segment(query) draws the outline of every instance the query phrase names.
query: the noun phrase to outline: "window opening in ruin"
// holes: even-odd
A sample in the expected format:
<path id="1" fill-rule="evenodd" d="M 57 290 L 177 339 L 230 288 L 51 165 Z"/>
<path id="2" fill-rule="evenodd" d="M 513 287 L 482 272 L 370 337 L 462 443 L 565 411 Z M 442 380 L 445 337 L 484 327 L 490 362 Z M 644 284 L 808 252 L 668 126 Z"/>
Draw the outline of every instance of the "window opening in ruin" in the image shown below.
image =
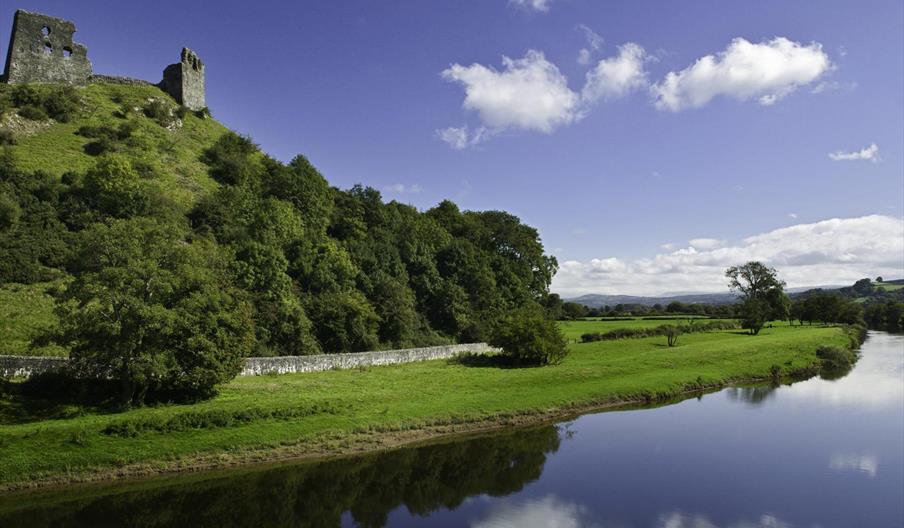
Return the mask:
<path id="1" fill-rule="evenodd" d="M 52 49 L 52 44 L 49 42 L 44 42 L 44 48 L 43 50 L 45 55 L 49 55 L 52 54 L 53 48 Z"/>
<path id="2" fill-rule="evenodd" d="M 63 47 L 63 56 L 67 58 L 72 56 L 72 50 L 70 47 L 66 46 L 67 47 Z"/>
<path id="3" fill-rule="evenodd" d="M 42 31 L 43 36 L 47 37 L 48 36 L 50 35 L 51 31 L 50 27 L 48 26 L 43 26 L 41 31 Z"/>

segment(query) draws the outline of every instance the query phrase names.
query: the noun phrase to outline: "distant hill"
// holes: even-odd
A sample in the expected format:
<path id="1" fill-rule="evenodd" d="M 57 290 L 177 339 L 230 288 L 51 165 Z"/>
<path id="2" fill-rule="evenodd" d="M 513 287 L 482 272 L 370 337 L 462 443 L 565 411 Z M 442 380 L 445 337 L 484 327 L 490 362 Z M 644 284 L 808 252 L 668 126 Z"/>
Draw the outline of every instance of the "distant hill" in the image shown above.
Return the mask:
<path id="1" fill-rule="evenodd" d="M 738 296 L 729 292 L 723 293 L 706 293 L 654 296 L 607 295 L 601 294 L 589 294 L 564 300 L 574 302 L 592 308 L 599 308 L 607 305 L 613 307 L 618 304 L 633 304 L 645 306 L 651 306 L 658 304 L 665 306 L 672 302 L 678 301 L 687 304 L 708 304 L 717 305 L 736 303 Z M 787 291 L 792 297 L 799 293 L 803 293 L 817 289 L 824 290 L 837 290 L 843 286 L 831 285 L 817 288 L 789 288 Z"/>
<path id="2" fill-rule="evenodd" d="M 593 308 L 599 308 L 607 305 L 612 306 L 619 304 L 635 304 L 645 306 L 651 306 L 658 304 L 665 306 L 672 302 L 676 301 L 688 304 L 731 304 L 737 300 L 737 296 L 731 293 L 700 294 L 691 294 L 671 296 L 653 297 L 622 295 L 613 295 L 591 294 L 565 300 L 577 303 Z"/>

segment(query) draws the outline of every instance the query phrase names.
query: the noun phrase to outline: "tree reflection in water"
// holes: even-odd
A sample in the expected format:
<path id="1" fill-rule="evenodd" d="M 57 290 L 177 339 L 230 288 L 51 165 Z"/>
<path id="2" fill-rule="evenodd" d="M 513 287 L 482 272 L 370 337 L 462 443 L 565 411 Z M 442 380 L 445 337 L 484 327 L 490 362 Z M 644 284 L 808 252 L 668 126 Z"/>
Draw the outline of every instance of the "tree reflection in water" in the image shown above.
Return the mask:
<path id="1" fill-rule="evenodd" d="M 551 425 L 540 428 L 399 450 L 375 455 L 236 473 L 186 482 L 187 477 L 162 483 L 144 483 L 125 488 L 108 487 L 100 494 L 76 497 L 71 493 L 6 498 L 0 505 L 0 526 L 120 526 L 143 527 L 174 526 L 308 526 L 313 527 L 340 526 L 342 513 L 348 511 L 356 523 L 364 527 L 384 526 L 390 512 L 403 504 L 413 515 L 425 516 L 441 508 L 454 509 L 470 496 L 481 494 L 504 496 L 521 490 L 524 485 L 540 477 L 548 453 L 558 450 L 560 443 L 559 430 Z"/>

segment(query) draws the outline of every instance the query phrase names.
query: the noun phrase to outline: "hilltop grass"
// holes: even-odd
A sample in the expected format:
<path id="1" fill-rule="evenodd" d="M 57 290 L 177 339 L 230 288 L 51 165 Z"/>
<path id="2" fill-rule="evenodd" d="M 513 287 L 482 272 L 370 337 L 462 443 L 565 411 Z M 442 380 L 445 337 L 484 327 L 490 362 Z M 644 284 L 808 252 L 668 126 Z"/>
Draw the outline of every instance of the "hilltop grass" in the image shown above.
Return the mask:
<path id="1" fill-rule="evenodd" d="M 660 319 L 645 320 L 640 318 L 634 318 L 630 320 L 598 319 L 588 319 L 572 321 L 560 321 L 559 325 L 564 335 L 569 342 L 580 341 L 581 335 L 594 332 L 605 332 L 617 329 L 628 328 L 632 329 L 639 328 L 652 328 L 672 324 L 679 324 L 684 321 L 695 320 L 700 320 L 696 317 L 676 317 L 672 320 Z M 705 319 L 700 322 L 727 321 L 729 319 Z"/>
<path id="2" fill-rule="evenodd" d="M 812 370 L 819 361 L 815 353 L 819 346 L 848 346 L 849 340 L 840 328 L 776 326 L 755 337 L 732 331 L 688 335 L 677 348 L 668 348 L 663 338 L 634 339 L 570 345 L 571 354 L 558 366 L 507 370 L 484 362 L 434 361 L 396 366 L 279 376 L 241 377 L 226 385 L 214 399 L 193 405 L 164 405 L 108 415 L 76 406 L 44 409 L 41 420 L 28 412 L 40 402 L 29 402 L 7 393 L 0 401 L 0 446 L 0 486 L 15 487 L 248 462 L 275 456 L 311 457 L 378 448 L 440 434 L 556 418 L 571 413 L 620 403 L 654 401 L 693 390 L 717 387 L 731 381 L 758 379 Z"/>
<path id="3" fill-rule="evenodd" d="M 163 193 L 184 207 L 189 207 L 200 196 L 215 188 L 217 183 L 209 177 L 207 167 L 199 158 L 199 153 L 214 143 L 227 129 L 215 120 L 199 117 L 190 112 L 184 115 L 181 127 L 166 128 L 143 114 L 142 109 L 150 100 L 157 99 L 168 109 L 174 111 L 178 105 L 167 94 L 155 87 L 97 83 L 76 89 L 81 102 L 80 109 L 68 123 L 59 123 L 54 121 L 32 122 L 28 132 L 17 133 L 12 152 L 17 167 L 27 172 L 39 170 L 58 177 L 69 171 L 84 172 L 95 164 L 98 159 L 85 151 L 85 146 L 94 140 L 76 133 L 81 127 L 114 126 L 127 122 L 134 125 L 131 144 L 123 151 L 132 162 L 152 167 L 156 175 L 155 182 Z M 42 92 L 54 89 L 53 85 L 33 85 L 35 91 Z M 9 89 L 4 84 L 0 89 Z"/>
<path id="4" fill-rule="evenodd" d="M 39 283 L 30 285 L 12 284 L 0 285 L 0 355 L 30 355 L 41 356 L 46 355 L 63 356 L 67 355 L 67 350 L 55 345 L 36 347 L 30 347 L 31 341 L 45 330 L 54 327 L 57 321 L 54 311 L 54 299 L 45 292 L 49 288 L 54 287 L 57 283 Z"/>

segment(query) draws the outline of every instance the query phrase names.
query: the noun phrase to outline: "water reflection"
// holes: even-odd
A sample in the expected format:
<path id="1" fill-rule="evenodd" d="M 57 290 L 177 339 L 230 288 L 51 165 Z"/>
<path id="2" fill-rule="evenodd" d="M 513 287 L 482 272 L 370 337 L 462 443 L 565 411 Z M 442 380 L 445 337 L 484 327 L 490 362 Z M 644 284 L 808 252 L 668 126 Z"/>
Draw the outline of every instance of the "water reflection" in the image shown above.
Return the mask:
<path id="1" fill-rule="evenodd" d="M 503 501 L 490 509 L 489 514 L 485 519 L 472 523 L 471 528 L 586 528 L 600 526 L 590 521 L 588 508 L 584 505 L 562 500 L 553 495 L 548 495 L 541 498 L 523 501 Z"/>
<path id="2" fill-rule="evenodd" d="M 830 457 L 829 466 L 832 470 L 843 471 L 852 471 L 864 473 L 871 478 L 875 477 L 878 472 L 879 463 L 877 456 L 870 454 L 855 454 L 835 453 Z"/>
<path id="3" fill-rule="evenodd" d="M 670 514 L 660 517 L 660 528 L 720 528 L 714 523 L 704 515 L 686 515 L 679 512 L 675 512 Z M 722 528 L 788 528 L 792 525 L 783 521 L 772 515 L 763 515 L 756 521 L 751 521 L 743 520 L 723 526 Z"/>
<path id="4" fill-rule="evenodd" d="M 814 402 L 832 406 L 863 407 L 878 409 L 899 406 L 904 398 L 904 363 L 900 360 L 904 352 L 904 338 L 899 335 L 871 331 L 867 342 L 871 352 L 863 355 L 857 363 L 855 376 L 844 376 L 838 379 L 813 379 L 795 384 L 793 390 L 784 391 L 783 398 L 789 398 L 800 401 Z"/>
<path id="5" fill-rule="evenodd" d="M 904 526 L 904 337 L 872 333 L 853 372 L 838 380 L 816 378 L 791 384 L 729 388 L 720 394 L 649 409 L 585 415 L 557 427 L 549 426 L 341 460 L 250 469 L 210 475 L 192 475 L 143 483 L 0 497 L 0 527 L 87 526 L 211 526 L 376 526 L 502 528 L 506 527 L 705 528 Z"/>
<path id="6" fill-rule="evenodd" d="M 730 387 L 725 390 L 725 394 L 730 400 L 747 403 L 753 406 L 763 405 L 768 400 L 773 398 L 780 385 L 776 384 L 769 384 L 771 385 L 735 387 Z"/>
<path id="7" fill-rule="evenodd" d="M 184 479 L 171 486 L 164 483 L 139 485 L 132 489 L 109 489 L 104 493 L 75 498 L 70 493 L 63 497 L 48 497 L 45 504 L 40 495 L 31 498 L 29 506 L 20 509 L 21 499 L 0 501 L 0 526 L 93 526 L 157 527 L 162 526 L 302 526 L 319 527 L 340 525 L 343 512 L 348 511 L 360 527 L 386 526 L 388 513 L 403 504 L 412 515 L 425 516 L 440 508 L 455 509 L 468 497 L 480 494 L 499 496 L 512 494 L 540 476 L 548 453 L 555 452 L 560 446 L 559 430 L 551 425 L 538 429 L 391 452 L 373 456 L 226 475 L 185 484 Z"/>

